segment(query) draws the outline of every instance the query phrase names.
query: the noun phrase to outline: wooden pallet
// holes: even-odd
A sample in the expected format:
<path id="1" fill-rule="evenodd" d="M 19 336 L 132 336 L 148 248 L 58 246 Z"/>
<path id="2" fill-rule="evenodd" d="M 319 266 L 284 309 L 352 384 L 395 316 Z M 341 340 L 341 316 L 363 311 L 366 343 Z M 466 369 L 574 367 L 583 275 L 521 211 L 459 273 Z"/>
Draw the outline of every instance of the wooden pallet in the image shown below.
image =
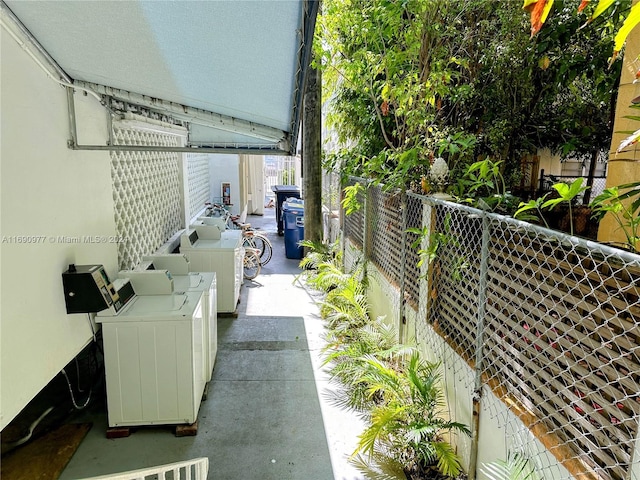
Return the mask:
<path id="1" fill-rule="evenodd" d="M 118 427 L 108 427 L 106 433 L 106 437 L 109 439 L 125 438 L 130 436 L 132 432 L 139 428 L 144 428 L 144 426 L 120 426 Z M 175 425 L 175 437 L 196 436 L 198 431 L 198 423 L 197 421 L 192 424 L 183 424 Z"/>

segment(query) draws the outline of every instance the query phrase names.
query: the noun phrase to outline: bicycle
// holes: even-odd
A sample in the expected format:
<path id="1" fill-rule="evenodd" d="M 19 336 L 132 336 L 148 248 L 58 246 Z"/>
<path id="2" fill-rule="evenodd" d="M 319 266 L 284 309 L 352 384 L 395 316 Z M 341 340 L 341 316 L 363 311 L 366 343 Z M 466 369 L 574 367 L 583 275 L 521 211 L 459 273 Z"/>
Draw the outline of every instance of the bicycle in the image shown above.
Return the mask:
<path id="1" fill-rule="evenodd" d="M 243 246 L 246 248 L 252 248 L 257 250 L 261 265 L 266 265 L 272 258 L 273 247 L 267 236 L 255 230 L 251 230 L 250 226 L 242 229 L 243 239 Z"/>
<path id="2" fill-rule="evenodd" d="M 227 208 L 221 204 L 215 203 L 206 202 L 205 205 L 206 209 L 203 216 L 210 217 L 221 218 L 224 222 L 228 230 L 233 223 L 233 217 Z"/>
<path id="3" fill-rule="evenodd" d="M 243 261 L 243 275 L 245 279 L 253 280 L 259 275 L 261 268 L 260 258 L 257 249 L 245 247 L 245 253 Z"/>

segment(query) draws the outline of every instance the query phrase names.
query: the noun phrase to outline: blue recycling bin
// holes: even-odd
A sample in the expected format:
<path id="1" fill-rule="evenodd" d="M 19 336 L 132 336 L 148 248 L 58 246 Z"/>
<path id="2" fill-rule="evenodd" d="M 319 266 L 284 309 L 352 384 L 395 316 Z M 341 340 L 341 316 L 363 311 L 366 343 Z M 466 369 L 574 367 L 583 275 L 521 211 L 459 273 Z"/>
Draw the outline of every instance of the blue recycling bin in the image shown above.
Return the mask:
<path id="1" fill-rule="evenodd" d="M 303 248 L 298 243 L 304 239 L 304 204 L 303 200 L 293 198 L 289 198 L 282 206 L 284 225 L 284 232 L 285 252 L 286 258 L 293 259 L 302 259 L 303 255 Z"/>
<path id="2" fill-rule="evenodd" d="M 276 213 L 277 231 L 279 236 L 284 235 L 284 226 L 282 210 L 283 203 L 290 198 L 300 198 L 300 190 L 298 186 L 294 185 L 276 185 L 272 186 L 272 190 L 276 195 Z"/>

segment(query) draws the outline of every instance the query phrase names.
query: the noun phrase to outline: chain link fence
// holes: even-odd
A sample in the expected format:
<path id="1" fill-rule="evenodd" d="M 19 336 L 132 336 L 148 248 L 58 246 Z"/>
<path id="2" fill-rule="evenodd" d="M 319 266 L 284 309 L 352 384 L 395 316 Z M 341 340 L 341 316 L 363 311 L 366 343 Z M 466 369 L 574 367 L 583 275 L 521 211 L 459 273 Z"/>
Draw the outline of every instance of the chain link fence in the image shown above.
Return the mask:
<path id="1" fill-rule="evenodd" d="M 344 237 L 364 251 L 368 260 L 386 277 L 390 286 L 400 288 L 403 309 L 412 309 L 416 317 L 415 336 L 418 342 L 435 351 L 446 369 L 466 379 L 468 390 L 481 396 L 482 415 L 487 415 L 502 426 L 507 447 L 528 456 L 542 478 L 568 478 L 621 479 L 639 478 L 640 454 L 636 453 L 640 405 L 640 256 L 593 242 L 465 206 L 411 193 L 387 192 L 370 185 L 362 195 L 362 210 L 344 219 Z M 473 371 L 473 375 L 459 375 L 464 369 Z M 421 234 L 406 232 L 410 228 L 422 230 Z M 544 458 L 550 454 L 556 459 L 555 464 Z"/>
<path id="2" fill-rule="evenodd" d="M 365 213 L 367 206 L 366 191 L 358 193 L 356 200 L 361 207 L 349 215 L 344 216 L 343 221 L 343 232 L 344 237 L 349 239 L 355 246 L 365 251 L 365 244 L 364 239 L 366 235 L 365 228 Z M 346 182 L 345 187 L 353 187 L 359 184 L 364 187 L 368 186 L 368 181 L 355 178 L 351 178 Z"/>

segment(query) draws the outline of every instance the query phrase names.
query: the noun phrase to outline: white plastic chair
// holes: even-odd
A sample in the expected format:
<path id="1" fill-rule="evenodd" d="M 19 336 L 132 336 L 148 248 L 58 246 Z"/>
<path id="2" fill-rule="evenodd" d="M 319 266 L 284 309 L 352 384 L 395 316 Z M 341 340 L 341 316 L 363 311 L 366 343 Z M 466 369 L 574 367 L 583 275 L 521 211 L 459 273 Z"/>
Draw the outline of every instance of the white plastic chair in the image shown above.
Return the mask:
<path id="1" fill-rule="evenodd" d="M 202 457 L 191 460 L 179 462 L 148 468 L 87 478 L 81 480 L 151 480 L 151 478 L 161 480 L 198 480 L 207 480 L 209 462 L 207 457 Z M 171 477 L 165 476 L 170 473 Z"/>

